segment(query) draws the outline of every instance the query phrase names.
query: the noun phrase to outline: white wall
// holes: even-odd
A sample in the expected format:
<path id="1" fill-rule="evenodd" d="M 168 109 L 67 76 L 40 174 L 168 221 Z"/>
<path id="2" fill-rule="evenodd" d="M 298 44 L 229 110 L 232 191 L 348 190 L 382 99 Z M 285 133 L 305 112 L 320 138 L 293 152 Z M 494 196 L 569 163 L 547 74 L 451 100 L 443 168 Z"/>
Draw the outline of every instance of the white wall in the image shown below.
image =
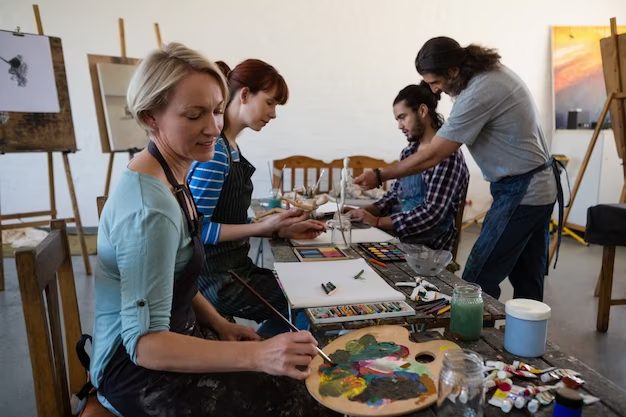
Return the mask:
<path id="1" fill-rule="evenodd" d="M 461 43 L 478 42 L 500 49 L 505 64 L 516 70 L 528 84 L 542 113 L 546 132 L 551 132 L 553 127 L 550 51 L 550 25 L 607 25 L 610 17 L 617 16 L 618 24 L 626 22 L 626 7 L 623 0 L 597 0 L 592 3 L 582 0 L 529 0 L 515 3 L 492 0 L 445 0 L 428 2 L 411 0 L 263 0 L 221 0 L 137 0 L 129 1 L 39 0 L 45 34 L 62 37 L 77 141 L 80 151 L 70 158 L 83 224 L 90 227 L 97 224 L 95 198 L 103 193 L 108 155 L 102 155 L 87 62 L 86 54 L 120 55 L 117 17 L 126 19 L 127 56 L 141 58 L 156 44 L 152 23 L 159 22 L 163 41 L 180 41 L 203 52 L 211 59 L 223 59 L 232 66 L 250 56 L 270 61 L 285 77 L 291 90 L 291 100 L 278 113 L 279 117 L 258 134 L 246 133 L 241 142 L 244 153 L 259 168 L 255 177 L 256 195 L 265 195 L 267 187 L 267 160 L 298 154 L 325 159 L 333 159 L 357 153 L 390 160 L 396 158 L 406 142 L 396 128 L 391 109 L 392 100 L 400 89 L 419 80 L 414 67 L 414 58 L 421 45 L 431 37 L 441 35 L 453 36 Z M 45 209 L 48 203 L 45 154 L 25 155 L 0 155 L 1 210 L 4 214 Z M 21 0 L 0 0 L 0 28 L 13 30 L 18 25 L 25 32 L 36 32 L 30 1 Z M 473 202 L 467 216 L 480 212 L 488 204 L 488 189 L 473 163 L 469 198 Z M 71 216 L 71 207 L 61 160 L 57 155 L 56 176 L 58 209 L 61 216 Z M 113 187 L 128 159 L 121 155 L 116 160 Z M 451 106 L 450 99 L 443 98 L 440 109 L 446 116 Z"/>

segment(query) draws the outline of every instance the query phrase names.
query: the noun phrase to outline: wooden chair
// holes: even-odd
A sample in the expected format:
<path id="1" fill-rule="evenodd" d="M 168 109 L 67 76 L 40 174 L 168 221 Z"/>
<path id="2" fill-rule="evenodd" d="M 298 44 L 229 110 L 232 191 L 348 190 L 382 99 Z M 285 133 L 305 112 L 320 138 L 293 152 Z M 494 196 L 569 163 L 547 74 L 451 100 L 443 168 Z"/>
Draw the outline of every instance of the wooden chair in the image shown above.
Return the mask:
<path id="1" fill-rule="evenodd" d="M 273 161 L 274 168 L 273 187 L 278 188 L 280 180 L 279 173 L 285 166 L 285 177 L 280 188 L 282 192 L 288 192 L 301 185 L 310 186 L 314 186 L 323 168 L 327 171 L 320 183 L 319 192 L 328 192 L 332 190 L 333 183 L 338 183 L 340 179 L 340 172 L 343 167 L 343 159 L 338 159 L 328 162 L 299 155 Z M 382 160 L 376 159 L 365 156 L 350 156 L 349 168 L 352 169 L 354 178 L 362 174 L 365 169 L 384 168 L 392 164 Z M 302 182 L 297 181 L 297 172 L 302 172 Z M 290 177 L 290 181 L 289 186 L 287 186 L 287 177 Z M 382 185 L 386 190 L 388 184 Z"/>
<path id="2" fill-rule="evenodd" d="M 107 199 L 107 196 L 101 196 L 97 197 L 97 206 L 98 218 L 100 218 L 103 209 Z"/>
<path id="3" fill-rule="evenodd" d="M 71 255 L 69 248 L 65 220 L 52 220 L 50 234 L 34 248 L 18 249 L 15 253 L 17 272 L 27 332 L 27 336 L 31 360 L 37 411 L 38 417 L 70 417 L 72 413 L 70 395 L 78 393 L 87 381 L 87 373 L 75 353 L 75 346 L 82 333 L 76 293 Z M 80 416 L 86 417 L 114 415 L 101 406 L 94 395 Z M 65 344 L 68 353 L 65 357 L 63 334 L 65 334 Z M 61 309 L 63 313 L 63 328 L 61 322 Z"/>

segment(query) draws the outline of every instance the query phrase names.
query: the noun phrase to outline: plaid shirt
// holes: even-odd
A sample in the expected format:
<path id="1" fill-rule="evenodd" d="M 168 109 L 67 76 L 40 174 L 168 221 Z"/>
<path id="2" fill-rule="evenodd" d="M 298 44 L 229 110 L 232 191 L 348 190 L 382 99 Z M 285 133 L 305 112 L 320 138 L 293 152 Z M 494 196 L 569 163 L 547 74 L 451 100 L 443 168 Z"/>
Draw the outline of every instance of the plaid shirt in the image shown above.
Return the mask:
<path id="1" fill-rule="evenodd" d="M 434 167 L 422 172 L 425 188 L 424 201 L 408 212 L 402 212 L 399 195 L 400 189 L 400 181 L 396 180 L 382 198 L 373 204 L 379 209 L 382 216 L 391 216 L 396 234 L 401 239 L 409 238 L 423 233 L 431 229 L 450 216 L 456 216 L 457 211 L 462 195 L 469 182 L 469 173 L 461 149 L 457 151 Z M 458 237 L 455 222 L 427 245 L 432 249 L 441 249 L 452 250 Z M 400 161 L 415 153 L 420 145 L 416 142 L 410 144 L 401 151 Z"/>

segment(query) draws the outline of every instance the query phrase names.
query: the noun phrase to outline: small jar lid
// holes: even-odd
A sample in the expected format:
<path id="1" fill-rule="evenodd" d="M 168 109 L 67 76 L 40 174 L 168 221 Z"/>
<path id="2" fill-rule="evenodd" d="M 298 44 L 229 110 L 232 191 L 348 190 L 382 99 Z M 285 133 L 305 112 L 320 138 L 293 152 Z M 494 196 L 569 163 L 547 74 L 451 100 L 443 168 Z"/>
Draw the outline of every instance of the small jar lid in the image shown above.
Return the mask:
<path id="1" fill-rule="evenodd" d="M 555 402 L 568 408 L 578 410 L 576 409 L 581 409 L 584 405 L 583 399 L 578 392 L 572 389 L 568 388 L 561 388 L 555 392 Z"/>
<path id="2" fill-rule="evenodd" d="M 535 300 L 525 299 L 513 299 L 506 302 L 505 309 L 506 314 L 518 319 L 533 321 L 539 321 L 548 319 L 551 314 L 551 308 L 546 304 Z"/>

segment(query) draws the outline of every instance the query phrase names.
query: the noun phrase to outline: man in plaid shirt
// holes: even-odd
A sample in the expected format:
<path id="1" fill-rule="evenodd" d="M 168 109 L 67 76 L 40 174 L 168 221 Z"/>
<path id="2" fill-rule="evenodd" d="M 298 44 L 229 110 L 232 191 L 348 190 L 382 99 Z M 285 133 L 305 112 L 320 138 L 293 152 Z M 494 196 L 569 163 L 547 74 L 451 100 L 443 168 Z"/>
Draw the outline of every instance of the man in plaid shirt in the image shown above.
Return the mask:
<path id="1" fill-rule="evenodd" d="M 373 226 L 391 231 L 404 242 L 424 244 L 432 249 L 453 250 L 458 237 L 455 221 L 458 207 L 469 182 L 469 173 L 461 150 L 459 149 L 437 165 L 421 173 L 396 180 L 384 196 L 373 204 L 361 209 L 348 209 L 354 221 L 362 221 Z M 410 85 L 401 90 L 394 101 L 393 111 L 399 126 L 410 144 L 401 151 L 400 161 L 417 152 L 419 146 L 427 146 L 443 123 L 443 118 L 436 110 L 440 95 L 432 92 L 428 84 L 423 82 L 419 85 Z"/>

